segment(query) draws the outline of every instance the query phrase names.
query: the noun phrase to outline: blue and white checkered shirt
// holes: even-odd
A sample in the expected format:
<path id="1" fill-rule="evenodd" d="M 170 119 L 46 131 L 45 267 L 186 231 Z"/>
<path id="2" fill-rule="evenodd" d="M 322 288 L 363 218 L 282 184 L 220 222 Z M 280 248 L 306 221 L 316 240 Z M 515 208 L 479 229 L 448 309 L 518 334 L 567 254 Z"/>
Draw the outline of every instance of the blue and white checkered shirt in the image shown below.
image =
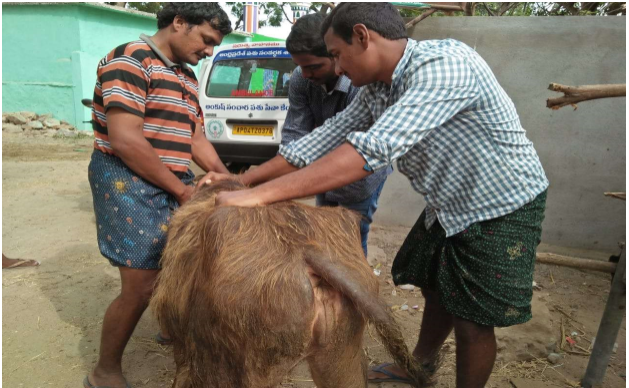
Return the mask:
<path id="1" fill-rule="evenodd" d="M 333 90 L 328 92 L 321 86 L 317 85 L 303 77 L 301 68 L 297 67 L 293 72 L 290 80 L 289 95 L 290 107 L 283 127 L 281 144 L 286 145 L 305 136 L 321 125 L 327 120 L 346 108 L 353 100 L 358 93 L 360 89 L 351 85 L 350 79 L 345 76 L 339 77 Z M 375 191 L 386 179 L 388 174 L 392 173 L 392 168 L 388 168 L 376 172 L 358 181 L 335 190 L 324 193 L 325 200 L 344 204 L 360 202 L 372 196 Z"/>
<path id="2" fill-rule="evenodd" d="M 366 169 L 379 170 L 397 160 L 399 171 L 408 177 L 414 189 L 423 195 L 427 204 L 426 228 L 430 228 L 437 218 L 449 237 L 458 233 L 473 223 L 496 218 L 510 213 L 530 202 L 548 187 L 548 181 L 532 143 L 521 125 L 514 104 L 499 84 L 486 62 L 469 46 L 452 39 L 417 42 L 409 39 L 403 56 L 395 68 L 390 86 L 379 82 L 364 87 L 349 107 L 300 140 L 280 148 L 280 154 L 292 164 L 302 167 L 311 163 L 347 141 L 367 160 Z"/>

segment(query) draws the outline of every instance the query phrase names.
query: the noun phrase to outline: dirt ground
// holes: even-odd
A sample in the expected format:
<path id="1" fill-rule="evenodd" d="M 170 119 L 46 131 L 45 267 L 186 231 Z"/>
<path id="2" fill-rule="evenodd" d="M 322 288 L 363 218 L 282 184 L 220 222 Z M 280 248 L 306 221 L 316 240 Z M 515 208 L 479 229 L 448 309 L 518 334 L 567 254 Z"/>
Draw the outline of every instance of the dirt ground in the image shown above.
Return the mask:
<path id="1" fill-rule="evenodd" d="M 10 257 L 35 258 L 43 264 L 38 268 L 2 271 L 2 381 L 5 387 L 80 387 L 84 376 L 96 362 L 103 314 L 119 290 L 118 272 L 101 257 L 97 247 L 91 195 L 87 179 L 87 167 L 91 151 L 90 138 L 58 139 L 2 134 L 2 161 L 3 215 L 2 222 L 3 252 Z M 595 335 L 609 290 L 610 275 L 549 266 L 537 265 L 535 277 L 550 313 L 548 325 L 559 343 L 562 322 L 566 333 L 577 331 L 577 346 L 554 366 L 541 357 L 527 361 L 498 361 L 487 387 L 571 387 L 584 375 L 592 339 Z M 391 261 L 409 229 L 375 225 L 370 238 L 370 250 L 381 262 L 381 295 L 392 307 L 407 304 L 411 309 L 394 313 L 404 330 L 409 346 L 415 346 L 424 301 L 418 292 L 393 288 L 390 273 Z M 137 328 L 126 350 L 123 366 L 129 382 L 135 387 L 168 387 L 172 384 L 174 364 L 171 351 L 154 343 L 151 337 L 159 330 L 155 320 L 148 311 Z M 603 386 L 613 388 L 625 387 L 626 356 L 625 349 L 626 322 L 623 324 L 618 340 L 619 346 L 610 363 Z M 454 387 L 454 343 L 450 339 L 445 361 L 438 378 L 437 387 Z M 387 361 L 388 357 L 371 330 L 365 336 L 365 352 L 371 364 Z M 299 365 L 280 386 L 300 388 L 314 387 L 305 365 Z M 543 250 L 604 259 L 614 252 L 577 252 L 542 245 Z M 508 346 L 500 351 L 499 358 L 517 351 L 517 346 Z M 399 384 L 379 384 L 381 388 L 406 387 Z"/>

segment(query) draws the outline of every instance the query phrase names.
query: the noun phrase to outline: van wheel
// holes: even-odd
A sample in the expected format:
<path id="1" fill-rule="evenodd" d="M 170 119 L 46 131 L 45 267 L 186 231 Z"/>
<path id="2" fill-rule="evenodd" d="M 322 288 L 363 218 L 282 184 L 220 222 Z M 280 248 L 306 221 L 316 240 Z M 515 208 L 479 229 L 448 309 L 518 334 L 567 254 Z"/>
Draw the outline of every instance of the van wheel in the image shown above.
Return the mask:
<path id="1" fill-rule="evenodd" d="M 241 174 L 248 170 L 248 169 L 251 165 L 247 163 L 233 162 L 231 162 L 227 167 L 228 170 L 233 174 Z"/>

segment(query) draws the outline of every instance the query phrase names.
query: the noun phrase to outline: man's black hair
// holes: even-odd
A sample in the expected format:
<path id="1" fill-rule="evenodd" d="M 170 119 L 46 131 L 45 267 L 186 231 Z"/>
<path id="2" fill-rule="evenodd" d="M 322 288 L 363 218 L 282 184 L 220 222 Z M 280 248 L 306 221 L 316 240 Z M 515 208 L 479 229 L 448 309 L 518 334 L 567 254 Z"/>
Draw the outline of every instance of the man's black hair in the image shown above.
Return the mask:
<path id="1" fill-rule="evenodd" d="M 223 9 L 219 6 L 217 2 L 203 2 L 189 3 L 185 2 L 179 3 L 169 2 L 164 4 L 162 9 L 157 13 L 158 29 L 166 27 L 173 23 L 174 18 L 178 16 L 182 17 L 187 24 L 192 25 L 199 25 L 206 21 L 224 36 L 232 32 L 231 22 L 228 16 Z"/>
<path id="2" fill-rule="evenodd" d="M 286 41 L 286 49 L 291 54 L 310 54 L 319 57 L 328 57 L 330 56 L 327 50 L 324 40 L 319 32 L 324 18 L 319 13 L 305 15 L 297 20 L 291 29 L 291 31 Z"/>
<path id="3" fill-rule="evenodd" d="M 324 36 L 331 27 L 333 32 L 349 44 L 352 44 L 353 27 L 358 24 L 364 24 L 368 29 L 376 32 L 384 38 L 390 40 L 395 40 L 408 38 L 407 32 L 404 22 L 397 9 L 390 3 L 364 2 L 366 3 L 352 2 L 345 2 L 336 6 L 323 22 L 321 26 L 321 36 Z"/>

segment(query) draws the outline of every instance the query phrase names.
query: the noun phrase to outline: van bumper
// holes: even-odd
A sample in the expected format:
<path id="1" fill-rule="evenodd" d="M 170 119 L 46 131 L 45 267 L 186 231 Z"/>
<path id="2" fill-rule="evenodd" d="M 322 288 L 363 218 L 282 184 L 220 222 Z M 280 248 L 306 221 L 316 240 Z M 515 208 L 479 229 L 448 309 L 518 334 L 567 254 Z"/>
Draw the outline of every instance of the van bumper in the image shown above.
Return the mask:
<path id="1" fill-rule="evenodd" d="M 276 156 L 279 149 L 279 145 L 241 144 L 233 144 L 227 143 L 211 142 L 218 155 L 223 162 L 232 162 L 247 163 L 256 165 L 261 164 L 271 159 Z"/>

